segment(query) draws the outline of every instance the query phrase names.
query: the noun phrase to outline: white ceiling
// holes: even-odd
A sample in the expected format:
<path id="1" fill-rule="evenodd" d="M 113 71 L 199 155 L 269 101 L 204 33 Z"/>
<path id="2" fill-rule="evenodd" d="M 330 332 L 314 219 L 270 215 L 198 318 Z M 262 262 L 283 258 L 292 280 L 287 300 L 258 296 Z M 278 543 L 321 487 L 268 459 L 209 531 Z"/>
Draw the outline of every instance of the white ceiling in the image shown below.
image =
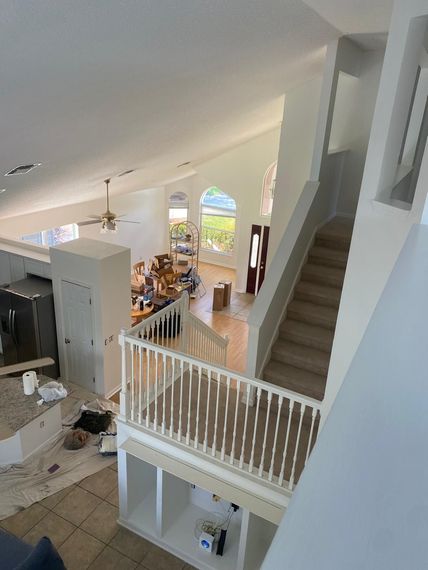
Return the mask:
<path id="1" fill-rule="evenodd" d="M 186 175 L 186 168 L 176 169 L 181 162 L 203 160 L 276 125 L 282 117 L 282 93 L 321 70 L 324 45 L 341 33 L 300 0 L 92 0 L 59 1 L 55 0 L 2 0 L 0 8 L 0 62 L 1 78 L 0 101 L 0 175 L 21 163 L 41 162 L 42 166 L 25 175 L 0 179 L 0 189 L 7 188 L 0 196 L 0 218 L 92 199 L 104 195 L 103 179 L 133 168 L 136 173 L 112 180 L 111 193 L 128 192 L 159 184 Z M 310 0 L 314 8 L 328 15 L 327 1 Z M 356 0 L 337 0 L 331 4 L 362 4 Z M 361 26 L 354 26 L 353 32 L 361 32 Z"/>
<path id="2" fill-rule="evenodd" d="M 363 34 L 387 32 L 389 28 L 389 23 L 394 0 L 305 0 L 306 4 L 311 7 L 322 17 L 338 29 L 340 29 L 344 35 L 351 34 Z"/>

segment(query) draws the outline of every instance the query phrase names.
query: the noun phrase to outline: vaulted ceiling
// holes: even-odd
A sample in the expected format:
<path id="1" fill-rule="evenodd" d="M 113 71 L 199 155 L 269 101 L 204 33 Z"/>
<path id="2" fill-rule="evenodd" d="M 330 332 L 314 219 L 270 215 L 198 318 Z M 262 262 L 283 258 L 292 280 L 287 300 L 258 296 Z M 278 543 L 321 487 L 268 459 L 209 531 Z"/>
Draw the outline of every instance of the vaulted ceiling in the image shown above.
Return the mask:
<path id="1" fill-rule="evenodd" d="M 387 30 L 391 2 L 363 0 L 208 0 L 75 0 L 71 1 L 45 0 L 2 0 L 0 8 L 0 63 L 1 77 L 0 100 L 0 191 L 0 218 L 92 199 L 104 195 L 103 179 L 133 169 L 133 173 L 112 180 L 111 193 L 127 192 L 161 184 L 185 175 L 189 167 L 176 168 L 182 162 L 203 160 L 274 126 L 281 120 L 283 94 L 295 85 L 320 72 L 324 53 L 323 46 L 343 33 L 381 32 Z M 18 165 L 34 162 L 42 165 L 24 176 L 3 177 L 4 173 Z"/>

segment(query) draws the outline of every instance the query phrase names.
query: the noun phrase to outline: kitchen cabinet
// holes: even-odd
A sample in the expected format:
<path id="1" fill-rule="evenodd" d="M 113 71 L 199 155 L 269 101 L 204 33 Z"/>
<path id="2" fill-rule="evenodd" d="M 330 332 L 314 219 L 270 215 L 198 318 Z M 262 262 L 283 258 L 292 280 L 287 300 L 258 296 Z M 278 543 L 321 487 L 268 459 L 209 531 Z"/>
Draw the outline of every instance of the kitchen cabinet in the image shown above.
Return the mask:
<path id="1" fill-rule="evenodd" d="M 18 281 L 26 277 L 26 273 L 24 263 L 24 258 L 21 256 L 13 254 L 9 254 L 10 264 L 11 282 Z"/>
<path id="2" fill-rule="evenodd" d="M 11 279 L 10 262 L 9 257 L 9 253 L 1 251 L 0 252 L 0 285 L 10 283 Z"/>

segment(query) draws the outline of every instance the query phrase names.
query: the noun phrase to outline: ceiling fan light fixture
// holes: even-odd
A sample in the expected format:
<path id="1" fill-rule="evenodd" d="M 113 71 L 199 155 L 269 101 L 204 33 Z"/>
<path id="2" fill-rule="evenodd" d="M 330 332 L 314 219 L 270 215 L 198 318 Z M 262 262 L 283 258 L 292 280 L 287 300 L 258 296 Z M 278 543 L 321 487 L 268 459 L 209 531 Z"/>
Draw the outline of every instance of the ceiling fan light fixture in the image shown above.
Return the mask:
<path id="1" fill-rule="evenodd" d="M 100 232 L 101 234 L 112 233 L 116 233 L 118 230 L 115 220 L 102 219 Z"/>

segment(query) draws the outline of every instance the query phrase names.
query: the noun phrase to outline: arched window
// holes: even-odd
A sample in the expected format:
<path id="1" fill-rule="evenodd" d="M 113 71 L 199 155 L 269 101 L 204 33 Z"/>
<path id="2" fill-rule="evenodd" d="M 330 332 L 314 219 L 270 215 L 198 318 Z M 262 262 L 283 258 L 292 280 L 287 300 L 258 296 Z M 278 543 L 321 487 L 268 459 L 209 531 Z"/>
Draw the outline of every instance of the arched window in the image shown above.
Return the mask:
<path id="1" fill-rule="evenodd" d="M 188 216 L 189 202 L 187 194 L 183 192 L 174 192 L 169 198 L 169 225 L 188 221 Z"/>
<path id="2" fill-rule="evenodd" d="M 231 254 L 234 248 L 236 213 L 236 204 L 234 199 L 216 187 L 211 187 L 202 195 L 201 202 L 201 248 L 204 249 L 226 254 Z"/>
<path id="3" fill-rule="evenodd" d="M 277 172 L 277 161 L 276 161 L 270 165 L 265 174 L 263 180 L 262 192 L 261 209 L 261 216 L 270 216 L 272 211 L 273 202 L 275 187 Z"/>

